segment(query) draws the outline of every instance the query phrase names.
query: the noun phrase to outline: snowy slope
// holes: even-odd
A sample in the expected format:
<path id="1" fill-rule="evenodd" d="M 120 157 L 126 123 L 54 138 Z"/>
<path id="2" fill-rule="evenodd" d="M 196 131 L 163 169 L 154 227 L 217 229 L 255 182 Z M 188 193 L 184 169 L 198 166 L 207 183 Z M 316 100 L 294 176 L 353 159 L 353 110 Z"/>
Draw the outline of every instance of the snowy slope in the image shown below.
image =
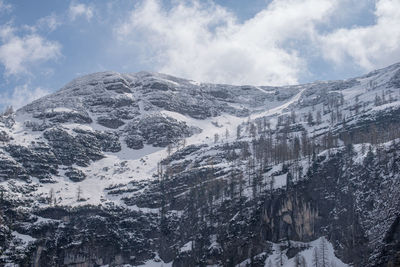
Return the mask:
<path id="1" fill-rule="evenodd" d="M 42 132 L 26 126 L 27 122 L 41 125 L 45 128 L 60 127 L 73 135 L 73 129 L 81 129 L 92 132 L 97 131 L 115 132 L 119 135 L 122 149 L 118 152 L 104 152 L 104 158 L 93 162 L 88 167 L 72 166 L 85 174 L 87 178 L 78 184 L 63 175 L 65 167 L 60 166 L 59 173 L 54 178 L 54 183 L 44 186 L 36 178 L 31 176 L 32 186 L 37 187 L 34 194 L 40 197 L 47 197 L 51 189 L 60 197 L 58 204 L 63 205 L 73 205 L 98 204 L 107 205 L 111 202 L 118 205 L 123 205 L 120 200 L 123 195 L 117 197 L 108 195 L 104 189 L 116 185 L 128 185 L 131 180 L 137 181 L 153 179 L 157 164 L 168 155 L 166 148 L 147 145 L 140 149 L 129 149 L 122 139 L 128 134 L 123 127 L 115 129 L 103 126 L 96 121 L 100 117 L 123 109 L 122 122 L 126 125 L 137 122 L 139 118 L 151 115 L 160 115 L 182 122 L 189 127 L 199 129 L 185 139 L 186 145 L 202 145 L 213 146 L 217 134 L 223 143 L 235 141 L 237 126 L 266 117 L 273 128 L 277 126 L 277 118 L 285 114 L 289 116 L 291 110 L 295 110 L 295 115 L 302 121 L 302 125 L 308 132 L 318 135 L 332 128 L 330 114 L 322 114 L 321 123 L 313 126 L 307 125 L 305 118 L 309 112 L 322 111 L 322 106 L 327 100 L 327 96 L 340 92 L 346 107 L 342 111 L 342 118 L 348 118 L 361 116 L 350 109 L 357 103 L 362 103 L 362 115 L 373 114 L 378 111 L 398 107 L 400 103 L 399 89 L 391 87 L 395 74 L 399 72 L 399 65 L 394 65 L 385 69 L 376 71 L 368 75 L 346 81 L 317 83 L 283 88 L 272 88 L 244 87 L 221 85 L 222 89 L 218 91 L 219 85 L 201 84 L 165 75 L 152 73 L 120 74 L 112 72 L 98 73 L 82 77 L 71 82 L 58 92 L 38 100 L 16 112 L 14 125 L 10 128 L 2 126 L 3 131 L 12 137 L 10 144 L 28 146 L 35 142 L 47 142 Z M 194 118 L 188 114 L 178 112 L 180 102 L 175 106 L 173 99 L 186 98 L 185 102 L 193 102 L 197 105 L 198 95 L 205 99 L 202 104 L 209 109 L 214 109 L 216 114 L 211 114 L 202 118 Z M 155 105 L 151 101 L 161 93 L 168 96 L 171 102 L 165 104 L 176 110 L 166 110 Z M 373 105 L 376 95 L 381 96 L 383 91 L 390 92 L 391 102 L 380 106 Z M 79 187 L 86 201 L 76 202 L 76 196 Z M 175 138 L 172 142 L 172 151 L 179 149 Z M 91 102 L 94 98 L 103 100 L 95 105 Z M 74 114 L 81 114 L 86 120 L 77 119 Z M 117 103 L 122 100 L 127 102 L 119 107 Z M 7 188 L 9 182 L 5 180 L 1 183 Z M 229 90 L 230 96 L 223 95 Z M 15 196 L 25 198 L 20 193 Z M 264 100 L 255 105 L 260 98 Z M 248 109 L 249 115 L 243 117 Z M 3 152 L 5 158 L 9 153 Z M 350 123 L 358 121 L 354 118 Z M 107 89 L 110 84 L 115 86 Z"/>

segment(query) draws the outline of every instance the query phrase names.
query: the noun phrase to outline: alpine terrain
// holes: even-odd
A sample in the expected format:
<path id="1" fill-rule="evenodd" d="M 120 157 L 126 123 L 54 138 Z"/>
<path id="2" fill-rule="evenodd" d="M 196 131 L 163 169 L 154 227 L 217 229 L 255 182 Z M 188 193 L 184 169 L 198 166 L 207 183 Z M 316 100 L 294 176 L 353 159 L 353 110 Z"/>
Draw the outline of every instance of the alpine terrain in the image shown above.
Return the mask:
<path id="1" fill-rule="evenodd" d="M 16 111 L 9 107 L 0 117 L 0 266 L 177 266 L 286 266 L 333 267 L 356 266 L 400 266 L 400 63 L 351 79 L 280 87 L 258 86 L 237 86 L 202 83 L 157 73 L 144 72 L 124 74 L 113 72 L 101 72 L 77 78 L 55 93 L 35 101 Z"/>

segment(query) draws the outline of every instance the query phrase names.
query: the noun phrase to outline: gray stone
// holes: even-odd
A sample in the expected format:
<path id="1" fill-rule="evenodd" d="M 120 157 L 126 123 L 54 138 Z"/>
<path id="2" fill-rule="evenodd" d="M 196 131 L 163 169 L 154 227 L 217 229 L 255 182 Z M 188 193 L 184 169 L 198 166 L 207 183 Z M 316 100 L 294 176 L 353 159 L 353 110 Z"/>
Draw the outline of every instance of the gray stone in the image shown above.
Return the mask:
<path id="1" fill-rule="evenodd" d="M 97 119 L 97 123 L 98 123 L 103 126 L 108 128 L 115 129 L 119 128 L 120 127 L 125 124 L 123 121 L 116 118 L 113 118 L 102 116 Z"/>
<path id="2" fill-rule="evenodd" d="M 142 136 L 134 133 L 132 134 L 128 133 L 128 134 L 125 138 L 125 142 L 127 146 L 128 147 L 132 149 L 142 149 L 144 146 L 143 142 L 144 140 Z"/>
<path id="3" fill-rule="evenodd" d="M 83 181 L 86 177 L 86 175 L 80 170 L 73 168 L 69 168 L 65 173 L 65 174 L 71 181 L 75 182 L 79 182 Z"/>

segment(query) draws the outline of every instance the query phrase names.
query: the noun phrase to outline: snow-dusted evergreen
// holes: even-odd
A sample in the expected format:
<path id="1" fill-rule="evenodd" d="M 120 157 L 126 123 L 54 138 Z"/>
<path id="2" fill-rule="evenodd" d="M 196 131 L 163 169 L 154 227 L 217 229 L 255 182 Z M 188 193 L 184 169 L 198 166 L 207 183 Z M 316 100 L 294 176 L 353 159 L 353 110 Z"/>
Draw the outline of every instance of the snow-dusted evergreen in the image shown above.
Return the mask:
<path id="1" fill-rule="evenodd" d="M 353 79 L 283 87 L 243 86 L 199 83 L 162 74 L 145 72 L 126 74 L 111 72 L 96 73 L 75 79 L 57 92 L 36 101 L 16 111 L 8 109 L 0 117 L 0 264 L 12 266 L 118 266 L 124 265 L 167 266 L 396 266 L 400 259 L 400 63 Z"/>

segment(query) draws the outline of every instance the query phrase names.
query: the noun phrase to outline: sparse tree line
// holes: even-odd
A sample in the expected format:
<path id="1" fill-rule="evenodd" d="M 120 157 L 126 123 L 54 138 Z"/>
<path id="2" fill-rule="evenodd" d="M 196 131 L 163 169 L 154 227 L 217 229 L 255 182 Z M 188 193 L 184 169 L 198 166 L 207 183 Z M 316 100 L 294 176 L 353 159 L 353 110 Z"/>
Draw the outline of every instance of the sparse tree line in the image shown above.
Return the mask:
<path id="1" fill-rule="evenodd" d="M 8 116 L 14 113 L 14 108 L 11 106 L 7 106 L 4 111 L 0 113 L 0 117 L 3 117 Z"/>
<path id="2" fill-rule="evenodd" d="M 317 136 L 311 135 L 305 130 L 291 132 L 297 120 L 296 114 L 292 113 L 286 123 L 273 130 L 270 124 L 266 118 L 240 125 L 237 129 L 236 134 L 238 146 L 226 146 L 226 157 L 231 165 L 229 174 L 224 178 L 216 177 L 212 169 L 206 177 L 196 177 L 197 181 L 188 190 L 186 195 L 185 220 L 187 220 L 190 233 L 198 233 L 192 237 L 192 249 L 195 262 L 201 263 L 208 252 L 208 239 L 211 233 L 217 233 L 217 238 L 220 243 L 224 243 L 225 234 L 221 233 L 229 220 L 227 216 L 242 218 L 249 212 L 248 208 L 252 205 L 253 210 L 258 201 L 273 192 L 276 175 L 286 174 L 286 186 L 288 190 L 295 181 L 302 179 L 304 171 L 304 162 L 311 166 L 319 152 L 343 146 L 347 146 L 350 152 L 353 144 L 363 143 L 371 143 L 370 148 L 364 144 L 361 148 L 371 150 L 371 146 L 375 146 L 378 155 L 382 141 L 386 142 L 400 137 L 400 124 L 394 123 L 383 126 L 382 124 L 370 123 L 364 127 L 335 133 L 329 131 Z M 166 185 L 167 180 L 173 179 L 174 175 L 169 166 L 165 166 L 163 170 L 159 169 L 160 185 L 160 190 L 162 197 L 160 212 L 161 229 L 168 233 L 168 211 L 175 198 Z M 313 267 L 334 267 L 335 263 L 330 261 L 327 255 L 327 241 L 322 239 L 320 248 L 313 250 Z M 265 175 L 272 167 L 280 163 L 282 167 L 279 172 L 271 175 Z M 295 259 L 295 266 L 306 266 L 300 253 Z M 244 131 L 252 138 L 250 142 L 240 140 Z M 209 169 L 213 168 L 213 161 L 211 157 L 207 165 Z M 232 210 L 226 210 L 223 203 L 228 203 Z M 225 251 L 227 259 L 234 256 Z M 316 117 L 318 122 L 321 116 L 317 113 Z"/>
<path id="3" fill-rule="evenodd" d="M 394 96 L 392 91 L 390 90 L 382 90 L 381 94 L 376 93 L 374 101 L 374 105 L 377 106 L 379 106 L 397 101 L 399 99 L 395 96 Z"/>

